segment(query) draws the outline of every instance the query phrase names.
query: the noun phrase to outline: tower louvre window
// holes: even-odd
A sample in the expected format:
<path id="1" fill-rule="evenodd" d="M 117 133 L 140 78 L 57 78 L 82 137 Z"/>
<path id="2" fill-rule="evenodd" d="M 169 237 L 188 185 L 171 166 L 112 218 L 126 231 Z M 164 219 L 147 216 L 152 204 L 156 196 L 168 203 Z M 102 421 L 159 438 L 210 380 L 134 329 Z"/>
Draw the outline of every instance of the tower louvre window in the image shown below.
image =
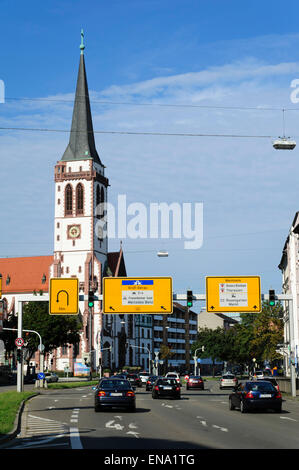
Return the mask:
<path id="1" fill-rule="evenodd" d="M 73 203 L 73 192 L 72 188 L 70 184 L 69 183 L 66 187 L 65 192 L 65 215 L 72 215 Z"/>
<path id="2" fill-rule="evenodd" d="M 84 191 L 83 187 L 81 183 L 80 182 L 77 186 L 76 191 L 76 211 L 77 215 L 80 215 L 84 213 Z"/>

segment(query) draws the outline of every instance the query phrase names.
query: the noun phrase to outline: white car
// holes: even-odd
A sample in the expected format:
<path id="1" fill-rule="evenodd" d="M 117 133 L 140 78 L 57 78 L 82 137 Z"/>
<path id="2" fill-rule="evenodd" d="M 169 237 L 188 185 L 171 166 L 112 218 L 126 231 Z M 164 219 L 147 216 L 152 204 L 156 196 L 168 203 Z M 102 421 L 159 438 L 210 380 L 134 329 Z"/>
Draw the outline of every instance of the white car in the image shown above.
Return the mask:
<path id="1" fill-rule="evenodd" d="M 264 375 L 263 371 L 258 371 L 260 370 L 256 371 L 255 372 L 254 377 L 256 377 L 258 379 L 264 379 Z"/>
<path id="2" fill-rule="evenodd" d="M 165 377 L 170 378 L 175 378 L 179 384 L 180 382 L 180 377 L 178 373 L 174 372 L 168 372 L 165 376 Z"/>
<path id="3" fill-rule="evenodd" d="M 138 375 L 141 380 L 142 384 L 146 384 L 146 383 L 150 376 L 149 374 L 145 372 L 142 372 L 138 374 Z"/>

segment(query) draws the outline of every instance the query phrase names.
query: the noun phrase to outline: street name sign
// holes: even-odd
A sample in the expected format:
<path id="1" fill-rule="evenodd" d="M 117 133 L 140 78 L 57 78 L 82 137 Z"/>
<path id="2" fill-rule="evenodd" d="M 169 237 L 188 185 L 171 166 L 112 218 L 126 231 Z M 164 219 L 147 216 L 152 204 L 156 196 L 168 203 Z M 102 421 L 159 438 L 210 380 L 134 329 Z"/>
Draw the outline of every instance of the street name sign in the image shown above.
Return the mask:
<path id="1" fill-rule="evenodd" d="M 120 277 L 107 277 L 103 279 L 103 313 L 118 313 L 167 313 L 169 314 L 173 312 L 173 304 L 172 281 L 171 277 Z"/>
<path id="2" fill-rule="evenodd" d="M 207 312 L 216 312 L 220 313 L 231 312 L 261 312 L 261 285 L 259 276 L 227 276 L 223 277 L 209 276 L 206 279 L 206 308 Z"/>
<path id="3" fill-rule="evenodd" d="M 79 282 L 78 278 L 50 278 L 50 285 L 49 308 L 49 313 L 52 315 L 77 315 L 79 312 Z"/>

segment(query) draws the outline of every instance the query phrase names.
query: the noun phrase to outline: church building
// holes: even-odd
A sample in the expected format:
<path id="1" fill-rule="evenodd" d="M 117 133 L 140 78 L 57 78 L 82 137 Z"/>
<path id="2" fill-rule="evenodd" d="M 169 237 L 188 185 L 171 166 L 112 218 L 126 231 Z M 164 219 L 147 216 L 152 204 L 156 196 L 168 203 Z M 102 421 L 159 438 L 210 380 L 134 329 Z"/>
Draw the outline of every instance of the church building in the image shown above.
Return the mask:
<path id="1" fill-rule="evenodd" d="M 101 362 L 103 366 L 112 369 L 122 367 L 129 362 L 134 362 L 134 357 L 128 354 L 125 347 L 128 335 L 134 340 L 134 324 L 126 315 L 103 315 L 100 301 L 95 301 L 93 309 L 88 308 L 88 292 L 93 291 L 96 296 L 102 294 L 102 280 L 104 276 L 127 276 L 122 248 L 117 252 L 108 253 L 108 239 L 103 234 L 103 205 L 108 197 L 109 180 L 105 174 L 105 167 L 96 149 L 85 66 L 83 37 L 82 33 L 81 38 L 79 67 L 69 142 L 64 153 L 54 168 L 55 194 L 54 240 L 54 255 L 17 258 L 0 258 L 0 273 L 2 277 L 2 298 L 4 302 L 4 313 L 9 316 L 17 313 L 17 306 L 22 294 L 48 292 L 50 277 L 76 277 L 79 281 L 79 300 L 79 309 L 83 324 L 80 343 L 77 347 L 66 345 L 51 353 L 46 360 L 46 366 L 53 370 L 74 369 L 74 362 L 84 362 L 84 358 L 88 358 L 95 370 Z M 36 362 L 40 354 L 36 353 Z"/>

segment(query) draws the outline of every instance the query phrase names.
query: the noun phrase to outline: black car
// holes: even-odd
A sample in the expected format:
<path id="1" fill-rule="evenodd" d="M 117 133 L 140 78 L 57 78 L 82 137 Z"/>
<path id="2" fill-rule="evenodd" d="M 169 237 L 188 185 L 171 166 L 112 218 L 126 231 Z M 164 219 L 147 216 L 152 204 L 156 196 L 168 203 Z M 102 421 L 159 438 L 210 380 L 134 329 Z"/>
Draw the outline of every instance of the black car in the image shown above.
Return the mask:
<path id="1" fill-rule="evenodd" d="M 128 374 L 126 377 L 129 382 L 130 382 L 132 386 L 142 387 L 142 382 L 140 378 L 137 374 Z"/>
<path id="2" fill-rule="evenodd" d="M 95 412 L 99 412 L 106 407 L 124 407 L 131 411 L 135 411 L 136 407 L 136 403 L 135 394 L 133 388 L 128 380 L 112 377 L 100 380 L 99 384 L 93 388 L 95 391 Z"/>
<path id="3" fill-rule="evenodd" d="M 229 406 L 230 410 L 234 410 L 236 408 L 240 408 L 241 414 L 253 409 L 272 409 L 276 412 L 281 412 L 282 406 L 282 396 L 270 382 L 261 380 L 250 381 L 242 383 L 235 387 L 235 391 L 229 395 Z"/>
<path id="4" fill-rule="evenodd" d="M 180 399 L 181 388 L 176 379 L 163 377 L 157 380 L 153 386 L 152 391 L 152 398 L 155 399 L 162 397 L 169 396 L 178 399 Z"/>
<path id="5" fill-rule="evenodd" d="M 146 391 L 152 391 L 153 386 L 156 381 L 157 381 L 159 377 L 160 378 L 159 376 L 150 376 L 146 382 Z"/>

